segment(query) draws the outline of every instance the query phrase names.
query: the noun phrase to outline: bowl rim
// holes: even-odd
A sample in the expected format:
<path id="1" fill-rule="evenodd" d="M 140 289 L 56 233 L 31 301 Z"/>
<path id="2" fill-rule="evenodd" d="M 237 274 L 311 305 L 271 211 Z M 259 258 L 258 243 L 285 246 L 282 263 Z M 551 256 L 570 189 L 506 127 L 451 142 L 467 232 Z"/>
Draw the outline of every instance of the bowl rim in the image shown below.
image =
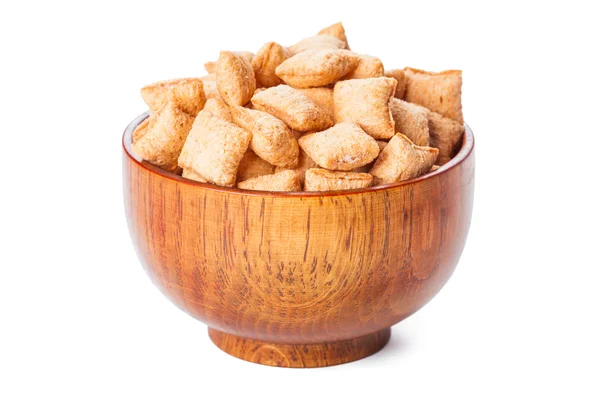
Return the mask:
<path id="1" fill-rule="evenodd" d="M 138 166 L 155 175 L 168 179 L 176 181 L 180 184 L 190 186 L 194 186 L 208 190 L 219 192 L 232 193 L 254 196 L 291 197 L 319 197 L 361 194 L 369 192 L 377 192 L 404 186 L 410 185 L 431 179 L 443 174 L 460 165 L 467 159 L 474 149 L 474 136 L 469 126 L 465 123 L 465 132 L 463 136 L 462 145 L 458 153 L 448 162 L 435 171 L 427 173 L 414 179 L 395 183 L 379 185 L 366 188 L 336 191 L 307 192 L 303 191 L 297 192 L 285 192 L 250 190 L 220 186 L 209 183 L 203 183 L 185 178 L 179 175 L 164 170 L 159 167 L 141 159 L 131 150 L 132 136 L 134 131 L 145 119 L 149 117 L 149 112 L 147 111 L 137 117 L 129 123 L 124 132 L 122 138 L 122 145 L 124 153 L 132 161 L 139 165 Z"/>

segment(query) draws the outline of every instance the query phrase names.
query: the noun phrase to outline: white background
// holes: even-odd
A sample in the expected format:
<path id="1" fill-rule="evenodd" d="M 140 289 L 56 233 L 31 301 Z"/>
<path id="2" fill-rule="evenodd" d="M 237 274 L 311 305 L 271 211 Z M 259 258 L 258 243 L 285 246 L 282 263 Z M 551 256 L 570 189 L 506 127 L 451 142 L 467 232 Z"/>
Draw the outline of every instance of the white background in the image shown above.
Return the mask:
<path id="1" fill-rule="evenodd" d="M 0 186 L 0 399 L 10 399 L 257 398 L 342 398 L 392 396 L 402 398 L 599 398 L 600 291 L 598 166 L 600 86 L 598 15 L 590 2 L 435 2 L 419 1 L 401 2 L 251 1 L 239 3 L 214 0 L 210 2 L 2 2 L 0 9 L 0 152 L 3 169 Z M 428 70 L 463 69 L 464 75 L 463 101 L 465 118 L 475 132 L 477 160 L 475 208 L 468 242 L 455 274 L 438 296 L 416 315 L 394 327 L 391 342 L 382 352 L 360 362 L 325 369 L 285 370 L 250 364 L 221 353 L 208 339 L 206 327 L 172 306 L 152 285 L 139 264 L 129 239 L 122 204 L 120 135 L 128 122 L 145 110 L 138 88 L 161 79 L 203 75 L 203 62 L 215 59 L 220 49 L 256 51 L 264 42 L 274 40 L 287 46 L 338 20 L 344 22 L 352 50 L 379 56 L 388 68 L 411 66 Z"/>

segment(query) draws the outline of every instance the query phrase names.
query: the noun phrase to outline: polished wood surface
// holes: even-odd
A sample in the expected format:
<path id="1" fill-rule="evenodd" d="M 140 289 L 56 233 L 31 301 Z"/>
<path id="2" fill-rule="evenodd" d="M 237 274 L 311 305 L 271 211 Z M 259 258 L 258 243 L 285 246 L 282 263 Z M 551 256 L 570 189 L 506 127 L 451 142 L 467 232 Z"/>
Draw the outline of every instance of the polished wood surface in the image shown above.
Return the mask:
<path id="1" fill-rule="evenodd" d="M 474 182 L 474 145 L 471 131 L 467 129 L 461 151 L 453 160 L 436 171 L 409 182 L 347 192 L 327 193 L 269 193 L 217 187 L 187 180 L 140 161 L 130 152 L 131 132 L 143 116 L 130 125 L 124 135 L 124 190 L 126 214 L 133 242 L 142 264 L 158 288 L 175 304 L 210 327 L 210 337 L 221 349 L 237 357 L 260 364 L 294 367 L 313 367 L 333 365 L 358 359 L 378 351 L 387 341 L 390 327 L 416 311 L 430 300 L 448 280 L 458 261 L 466 239 L 471 217 Z"/>

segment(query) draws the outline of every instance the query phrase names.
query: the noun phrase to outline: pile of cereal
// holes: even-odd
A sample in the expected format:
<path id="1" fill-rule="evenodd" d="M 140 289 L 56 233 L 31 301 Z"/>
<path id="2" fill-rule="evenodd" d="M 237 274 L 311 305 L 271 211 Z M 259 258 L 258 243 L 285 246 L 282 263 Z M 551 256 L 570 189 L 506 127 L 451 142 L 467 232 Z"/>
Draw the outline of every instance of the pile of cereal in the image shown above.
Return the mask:
<path id="1" fill-rule="evenodd" d="M 451 159 L 459 148 L 464 131 L 461 99 L 462 71 L 433 73 L 411 68 L 385 70 L 379 58 L 350 51 L 343 26 L 337 23 L 289 47 L 272 42 L 267 43 L 255 53 L 222 51 L 217 61 L 204 64 L 207 76 L 160 82 L 143 88 L 140 93 L 150 109 L 150 116 L 138 126 L 133 135 L 132 150 L 144 160 L 191 180 L 244 189 L 271 191 L 321 191 L 355 189 L 413 179 L 437 168 Z"/>

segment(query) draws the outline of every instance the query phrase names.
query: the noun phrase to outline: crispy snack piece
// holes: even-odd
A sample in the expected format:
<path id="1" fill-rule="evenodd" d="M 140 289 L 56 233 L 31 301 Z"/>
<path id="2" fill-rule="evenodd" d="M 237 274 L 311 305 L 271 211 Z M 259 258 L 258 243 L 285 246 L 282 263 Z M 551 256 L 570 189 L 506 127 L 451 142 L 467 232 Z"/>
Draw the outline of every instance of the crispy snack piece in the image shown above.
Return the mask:
<path id="1" fill-rule="evenodd" d="M 332 36 L 342 41 L 345 45 L 344 49 L 350 49 L 348 43 L 344 28 L 341 22 L 339 22 L 325 28 L 318 32 L 318 35 L 327 35 Z"/>
<path id="2" fill-rule="evenodd" d="M 355 79 L 337 82 L 334 88 L 334 110 L 336 122 L 356 122 L 368 134 L 377 139 L 390 139 L 394 134 L 394 124 L 390 108 L 390 101 L 395 91 L 396 82 L 393 78 L 383 77 L 363 79 Z"/>
<path id="3" fill-rule="evenodd" d="M 232 52 L 226 51 L 221 51 L 217 64 L 216 78 L 218 91 L 225 102 L 231 106 L 237 105 L 242 106 L 248 103 L 256 88 L 256 82 L 252 66 L 247 59 Z"/>
<path id="4" fill-rule="evenodd" d="M 299 160 L 297 166 L 292 170 L 296 175 L 301 185 L 303 185 L 305 180 L 305 174 L 308 169 L 313 168 L 319 166 L 300 148 L 299 155 Z M 287 169 L 285 168 L 277 167 L 274 172 L 279 172 Z"/>
<path id="5" fill-rule="evenodd" d="M 288 48 L 291 56 L 308 50 L 316 50 L 339 49 L 345 49 L 347 46 L 347 44 L 341 40 L 335 37 L 329 35 L 323 34 L 318 35 L 303 39 L 294 45 Z"/>
<path id="6" fill-rule="evenodd" d="M 147 125 L 142 135 L 138 135 L 132 144 L 132 150 L 143 159 L 168 171 L 172 172 L 177 170 L 177 159 L 192 125 L 194 118 L 177 107 L 172 103 L 168 103 L 150 117 Z"/>
<path id="7" fill-rule="evenodd" d="M 285 170 L 274 174 L 256 177 L 238 183 L 237 187 L 241 189 L 269 191 L 287 191 L 294 192 L 301 191 L 301 187 L 297 177 L 293 170 Z"/>
<path id="8" fill-rule="evenodd" d="M 356 124 L 352 123 L 342 122 L 324 131 L 319 132 L 306 135 L 299 139 L 299 145 L 307 154 L 311 158 L 320 166 L 332 170 L 337 170 L 348 171 L 366 165 L 375 159 L 379 153 L 379 148 L 376 141 L 368 135 Z"/>
<path id="9" fill-rule="evenodd" d="M 284 47 L 274 42 L 268 42 L 258 51 L 252 62 L 253 69 L 256 77 L 257 85 L 264 87 L 270 87 L 279 85 L 284 82 L 276 75 L 275 71 L 278 66 L 289 57 L 289 51 Z"/>
<path id="10" fill-rule="evenodd" d="M 216 116 L 208 111 L 201 111 L 196 118 L 179 157 L 179 165 L 185 169 L 191 169 L 209 182 L 224 186 L 231 186 L 235 184 L 238 166 L 251 141 L 251 134 L 238 126 Z"/>
<path id="11" fill-rule="evenodd" d="M 384 75 L 392 78 L 396 79 L 397 83 L 395 94 L 395 97 L 403 100 L 406 86 L 406 77 L 404 71 L 399 69 L 395 69 L 393 70 L 389 70 L 385 71 Z"/>
<path id="12" fill-rule="evenodd" d="M 428 115 L 430 138 L 430 146 L 439 149 L 439 155 L 436 164 L 443 165 L 452 159 L 460 147 L 461 142 L 465 129 L 463 124 L 448 118 L 446 118 L 437 113 L 430 111 Z"/>
<path id="13" fill-rule="evenodd" d="M 248 149 L 244 155 L 239 165 L 237 175 L 237 180 L 238 182 L 260 176 L 272 174 L 275 172 L 275 167 L 255 154 L 251 149 Z"/>
<path id="14" fill-rule="evenodd" d="M 304 187 L 304 191 L 322 191 L 343 190 L 356 189 L 370 187 L 373 181 L 373 177 L 367 173 L 348 172 L 330 171 L 325 169 L 313 168 L 306 171 L 306 177 Z"/>
<path id="15" fill-rule="evenodd" d="M 257 110 L 252 110 L 238 106 L 231 107 L 231 114 L 234 122 L 241 127 L 252 133 L 252 138 L 250 144 L 250 148 L 261 158 L 273 165 L 283 167 L 293 167 L 297 164 L 299 151 L 298 142 L 286 124 L 279 119 L 265 112 Z"/>
<path id="16" fill-rule="evenodd" d="M 429 146 L 430 139 L 428 119 L 429 110 L 421 106 L 403 101 L 393 97 L 391 101 L 390 106 L 395 124 L 395 132 L 399 132 L 405 135 L 415 144 L 419 146 Z"/>
<path id="17" fill-rule="evenodd" d="M 381 184 L 398 182 L 415 178 L 429 171 L 434 164 L 438 154 L 438 150 L 434 148 L 418 146 L 415 145 L 405 136 L 398 132 L 390 141 L 381 153 L 370 172 L 370 174 L 374 176 L 376 184 Z"/>
<path id="18" fill-rule="evenodd" d="M 205 104 L 206 99 L 203 88 L 203 81 L 199 78 L 184 78 L 158 82 L 141 88 L 141 96 L 150 109 L 151 113 L 155 113 L 169 102 L 173 102 L 174 105 L 190 115 L 195 117 Z"/>
<path id="19" fill-rule="evenodd" d="M 312 50 L 299 53 L 287 59 L 276 68 L 276 73 L 284 82 L 293 87 L 300 88 L 304 88 L 324 86 L 335 82 L 357 67 L 358 57 L 354 54 L 346 50 L 330 49 Z"/>
<path id="20" fill-rule="evenodd" d="M 143 136 L 146 134 L 148 125 L 149 125 L 150 118 L 147 118 L 141 122 L 135 129 L 132 135 L 132 142 L 136 142 L 137 141 Z"/>
<path id="21" fill-rule="evenodd" d="M 209 98 L 204 106 L 203 110 L 208 111 L 217 116 L 228 121 L 229 122 L 233 122 L 230 107 L 219 97 L 213 98 Z"/>
<path id="22" fill-rule="evenodd" d="M 334 116 L 333 93 L 333 89 L 325 87 L 319 87 L 315 88 L 296 89 L 300 92 L 308 97 L 312 101 L 317 105 L 327 112 L 333 121 Z"/>
<path id="23" fill-rule="evenodd" d="M 286 85 L 279 85 L 259 92 L 254 94 L 252 101 L 253 106 L 257 109 L 268 113 L 283 121 L 292 129 L 301 132 L 319 131 L 331 127 L 333 122 L 327 113 L 313 102 L 306 96 L 298 91 Z"/>
<path id="24" fill-rule="evenodd" d="M 191 169 L 185 168 L 187 169 L 183 169 L 182 176 L 184 178 L 196 181 L 203 183 L 207 183 L 207 180 L 205 179 L 193 170 Z"/>
<path id="25" fill-rule="evenodd" d="M 343 79 L 362 79 L 367 78 L 380 77 L 384 75 L 384 69 L 383 64 L 379 58 L 373 56 L 362 54 L 357 54 L 358 62 L 356 68 L 355 68 L 345 76 L 344 75 Z"/>
<path id="26" fill-rule="evenodd" d="M 419 104 L 445 117 L 450 118 L 460 123 L 464 123 L 462 111 L 461 92 L 462 94 L 462 71 L 458 70 L 451 70 L 438 73 L 434 73 L 406 67 L 404 70 L 406 77 L 406 87 L 404 99 L 409 102 Z"/>

